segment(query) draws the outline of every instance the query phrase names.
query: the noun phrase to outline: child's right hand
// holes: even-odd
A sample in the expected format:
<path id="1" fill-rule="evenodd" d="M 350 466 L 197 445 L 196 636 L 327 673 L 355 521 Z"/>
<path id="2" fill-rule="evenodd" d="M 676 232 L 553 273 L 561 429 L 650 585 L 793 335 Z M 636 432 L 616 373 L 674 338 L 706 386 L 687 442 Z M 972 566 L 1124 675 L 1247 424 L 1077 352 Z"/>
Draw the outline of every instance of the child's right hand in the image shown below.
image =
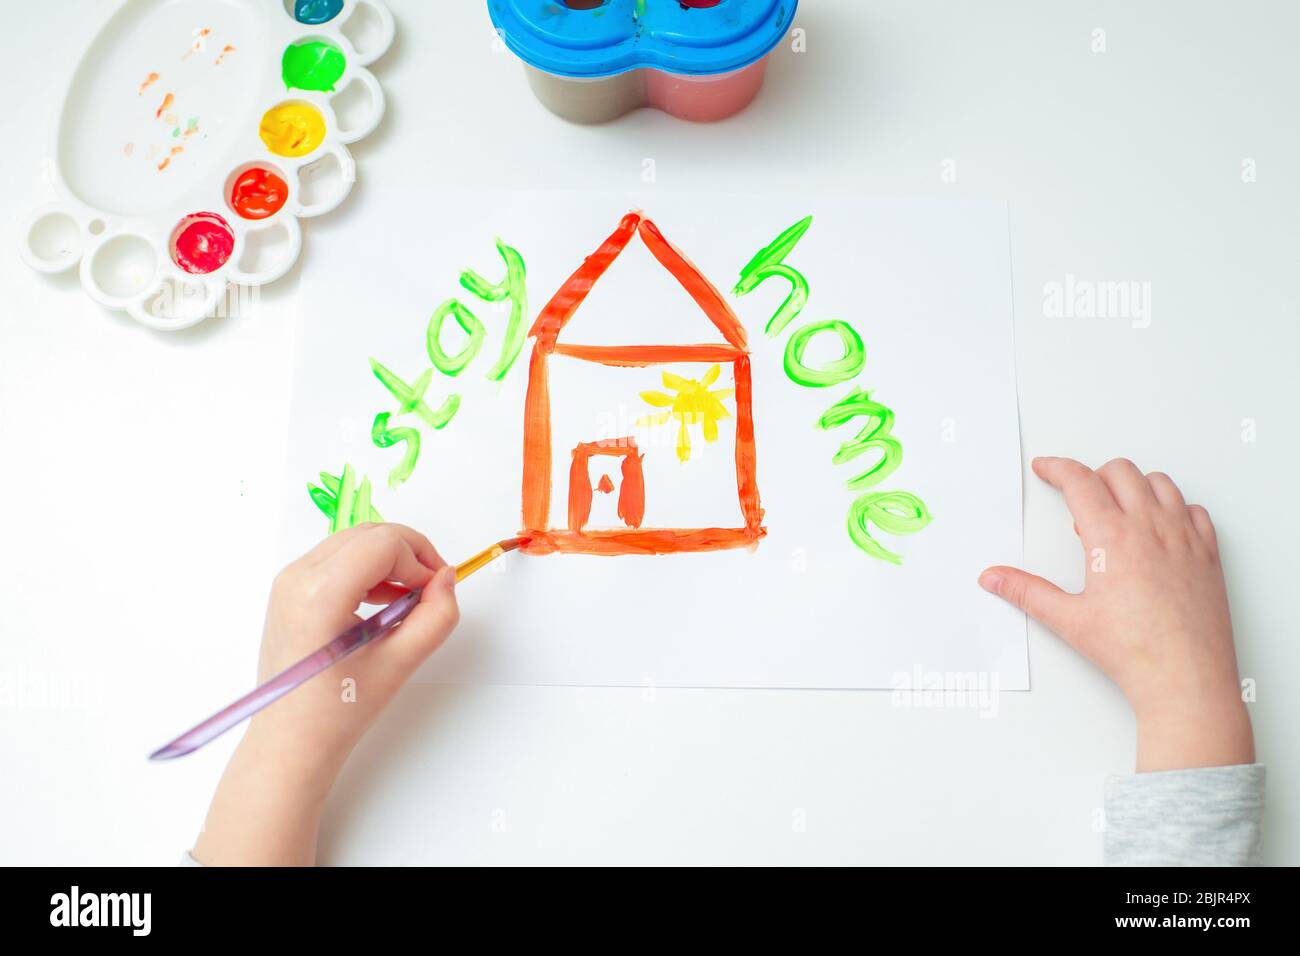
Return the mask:
<path id="1" fill-rule="evenodd" d="M 258 674 L 261 682 L 323 646 L 361 619 L 356 615 L 360 605 L 389 603 L 405 589 L 423 588 L 421 602 L 393 633 L 360 649 L 253 717 L 221 780 L 192 856 L 206 865 L 311 865 L 315 859 L 317 833 L 324 800 L 351 750 L 419 665 L 446 640 L 458 621 L 454 568 L 445 563 L 427 537 L 399 524 L 366 524 L 335 533 L 276 577 L 268 606 Z"/>
<path id="2" fill-rule="evenodd" d="M 1116 459 L 1095 471 L 1070 458 L 1035 458 L 1034 473 L 1063 492 L 1084 548 L 1088 567 L 1083 594 L 1069 594 L 1042 578 L 1012 567 L 990 567 L 980 577 L 981 586 L 1027 612 L 1102 669 L 1121 689 L 1135 711 L 1138 730 L 1138 772 L 1255 762 L 1250 720 L 1241 697 L 1227 597 L 1214 528 L 1204 507 L 1186 504 L 1174 481 L 1160 472 L 1144 475 L 1128 460 Z"/>

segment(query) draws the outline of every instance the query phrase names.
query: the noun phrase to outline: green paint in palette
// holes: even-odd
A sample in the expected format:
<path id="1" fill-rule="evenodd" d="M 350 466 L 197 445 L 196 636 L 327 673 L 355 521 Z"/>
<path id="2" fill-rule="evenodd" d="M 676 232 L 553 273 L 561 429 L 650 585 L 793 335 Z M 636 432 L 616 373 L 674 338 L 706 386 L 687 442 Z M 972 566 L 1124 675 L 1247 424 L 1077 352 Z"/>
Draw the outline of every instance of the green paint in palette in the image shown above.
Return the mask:
<path id="1" fill-rule="evenodd" d="M 309 40 L 286 47 L 282 59 L 282 78 L 286 88 L 332 93 L 346 69 L 346 59 L 340 50 L 328 42 L 317 40 Z"/>

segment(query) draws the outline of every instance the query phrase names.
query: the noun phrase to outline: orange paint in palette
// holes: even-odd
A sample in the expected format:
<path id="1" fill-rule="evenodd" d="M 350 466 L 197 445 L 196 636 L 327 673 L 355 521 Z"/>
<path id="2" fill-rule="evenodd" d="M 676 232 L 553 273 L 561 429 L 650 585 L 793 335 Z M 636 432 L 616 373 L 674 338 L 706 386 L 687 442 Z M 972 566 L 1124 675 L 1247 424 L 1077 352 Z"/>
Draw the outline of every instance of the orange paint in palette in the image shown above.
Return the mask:
<path id="1" fill-rule="evenodd" d="M 252 220 L 262 220 L 275 215 L 287 203 L 288 187 L 283 178 L 265 167 L 252 167 L 236 176 L 229 199 L 231 207 L 241 218 Z"/>
<path id="2" fill-rule="evenodd" d="M 188 273 L 199 275 L 211 273 L 224 266 L 232 254 L 234 245 L 234 234 L 227 222 L 215 213 L 203 212 L 188 216 L 179 223 L 173 233 L 171 244 L 172 258 L 181 269 Z"/>

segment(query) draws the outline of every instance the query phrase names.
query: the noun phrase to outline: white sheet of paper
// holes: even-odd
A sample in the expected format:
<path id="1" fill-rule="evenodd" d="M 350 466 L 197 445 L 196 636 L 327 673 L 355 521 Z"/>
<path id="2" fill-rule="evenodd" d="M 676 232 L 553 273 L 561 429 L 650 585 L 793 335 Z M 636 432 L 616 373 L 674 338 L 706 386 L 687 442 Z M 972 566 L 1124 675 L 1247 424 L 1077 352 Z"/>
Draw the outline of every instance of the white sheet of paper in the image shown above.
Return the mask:
<path id="1" fill-rule="evenodd" d="M 506 274 L 495 238 L 518 250 L 528 265 L 526 325 L 631 210 L 639 209 L 722 291 L 749 333 L 759 489 L 767 534 L 754 549 L 654 556 L 510 555 L 465 582 L 459 590 L 463 624 L 420 675 L 438 682 L 820 688 L 930 688 L 974 679 L 1004 690 L 1029 688 L 1025 618 L 976 587 L 980 569 L 1021 560 L 1021 480 L 1006 206 L 997 202 L 863 201 L 837 198 L 666 194 L 456 193 L 380 191 L 353 217 L 348 265 L 321 254 L 306 257 L 286 507 L 285 559 L 307 551 L 328 529 L 304 485 L 349 463 L 374 484 L 374 504 L 384 517 L 426 532 L 450 562 L 520 530 L 524 408 L 533 338 L 500 383 L 486 379 L 502 348 L 510 307 L 481 301 L 458 284 L 466 267 L 496 283 Z M 566 528 L 571 453 L 578 443 L 632 435 L 645 457 L 645 529 L 742 526 L 737 490 L 735 417 L 723 420 L 713 444 L 692 424 L 690 460 L 676 457 L 677 424 L 639 427 L 637 419 L 652 412 L 639 393 L 664 389 L 660 367 L 616 368 L 553 355 L 550 364 L 553 475 L 551 525 Z M 722 343 L 723 337 L 635 236 L 561 332 L 560 343 L 606 345 Z M 934 521 L 913 536 L 876 538 L 904 558 L 900 567 L 867 556 L 850 541 L 845 524 L 855 493 L 845 483 L 875 460 L 871 453 L 837 467 L 830 458 L 864 423 L 820 431 L 818 417 L 856 386 L 895 411 L 903 462 L 876 490 L 908 490 L 926 502 Z M 373 417 L 398 405 L 368 368 L 371 356 L 410 383 L 429 367 L 425 330 L 434 308 L 454 296 L 473 311 L 488 331 L 480 354 L 455 378 L 435 372 L 426 399 L 435 410 L 452 391 L 462 396 L 460 411 L 438 432 L 408 414 L 389 423 L 419 427 L 423 446 L 412 478 L 396 489 L 385 483 L 405 447 L 376 448 L 370 438 Z M 857 378 L 826 388 L 804 388 L 788 379 L 782 362 L 788 337 L 806 324 L 832 319 L 849 321 L 865 342 L 868 360 Z M 807 277 L 811 298 L 786 331 L 773 339 L 763 329 L 791 287 L 776 277 L 743 298 L 729 294 L 745 264 L 784 229 L 809 214 L 814 224 L 785 262 Z M 618 529 L 619 459 L 597 457 L 589 468 L 593 486 L 608 473 L 616 491 L 593 494 L 590 527 Z M 804 361 L 817 365 L 841 354 L 833 335 L 814 338 Z M 674 364 L 668 370 L 698 380 L 709 366 Z M 454 353 L 465 337 L 449 322 L 442 343 Z M 732 365 L 723 365 L 715 388 L 732 388 Z"/>

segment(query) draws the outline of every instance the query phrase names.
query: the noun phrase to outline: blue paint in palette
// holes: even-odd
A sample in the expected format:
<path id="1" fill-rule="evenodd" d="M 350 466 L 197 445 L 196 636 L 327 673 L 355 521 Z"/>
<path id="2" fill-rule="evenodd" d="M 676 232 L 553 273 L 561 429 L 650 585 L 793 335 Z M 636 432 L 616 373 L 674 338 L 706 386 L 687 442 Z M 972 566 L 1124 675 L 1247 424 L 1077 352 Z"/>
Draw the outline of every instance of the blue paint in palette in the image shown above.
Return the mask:
<path id="1" fill-rule="evenodd" d="M 296 0 L 294 7 L 294 16 L 298 22 L 315 25 L 325 23 L 333 19 L 341 12 L 343 5 L 343 0 Z"/>

